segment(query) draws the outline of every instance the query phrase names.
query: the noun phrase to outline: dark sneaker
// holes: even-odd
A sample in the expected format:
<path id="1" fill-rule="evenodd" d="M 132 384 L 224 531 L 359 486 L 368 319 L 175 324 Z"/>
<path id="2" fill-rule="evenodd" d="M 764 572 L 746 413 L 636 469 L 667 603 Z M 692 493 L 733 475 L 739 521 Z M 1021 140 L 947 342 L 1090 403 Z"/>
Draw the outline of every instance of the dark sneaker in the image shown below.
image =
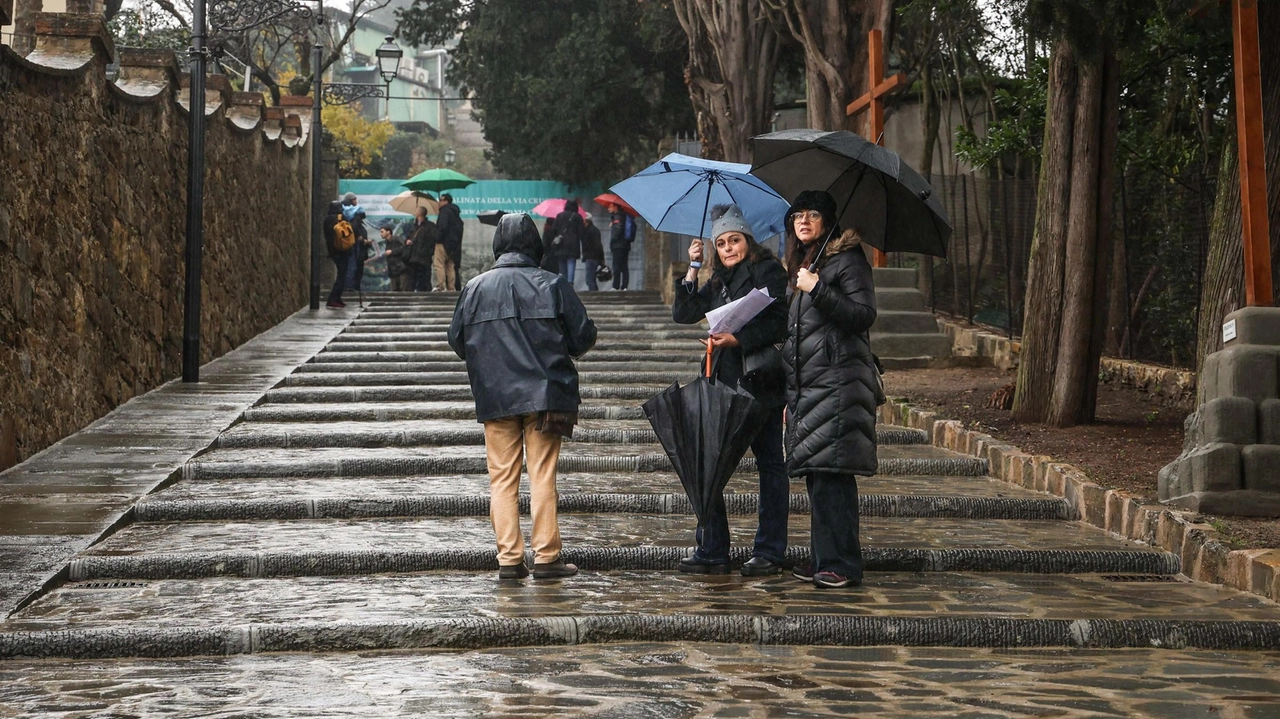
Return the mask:
<path id="1" fill-rule="evenodd" d="M 860 584 L 859 580 L 852 579 L 827 570 L 813 575 L 813 582 L 815 586 L 822 588 L 843 588 L 853 586 Z"/>
<path id="2" fill-rule="evenodd" d="M 576 565 L 564 562 L 563 559 L 558 559 L 554 562 L 541 564 L 535 563 L 532 575 L 535 579 L 560 578 L 574 576 L 578 571 Z"/>
<path id="3" fill-rule="evenodd" d="M 342 304 L 334 302 L 326 302 L 326 308 L 335 309 L 342 308 L 343 306 Z"/>
<path id="4" fill-rule="evenodd" d="M 521 564 L 504 566 L 500 565 L 499 572 L 499 579 L 507 580 L 510 579 L 523 579 L 529 576 L 529 571 L 526 565 L 522 563 Z"/>
<path id="5" fill-rule="evenodd" d="M 806 582 L 813 582 L 814 578 L 814 573 L 810 564 L 796 564 L 792 570 L 792 576 L 801 581 Z"/>
<path id="6" fill-rule="evenodd" d="M 741 568 L 741 574 L 744 576 L 754 577 L 759 576 L 768 576 L 781 573 L 783 570 L 783 566 L 764 557 L 756 556 L 747 561 Z"/>
<path id="7" fill-rule="evenodd" d="M 683 573 L 696 574 L 712 574 L 721 575 L 729 573 L 730 568 L 727 562 L 721 563 L 713 563 L 693 557 L 685 557 L 680 560 L 678 567 L 679 571 Z"/>

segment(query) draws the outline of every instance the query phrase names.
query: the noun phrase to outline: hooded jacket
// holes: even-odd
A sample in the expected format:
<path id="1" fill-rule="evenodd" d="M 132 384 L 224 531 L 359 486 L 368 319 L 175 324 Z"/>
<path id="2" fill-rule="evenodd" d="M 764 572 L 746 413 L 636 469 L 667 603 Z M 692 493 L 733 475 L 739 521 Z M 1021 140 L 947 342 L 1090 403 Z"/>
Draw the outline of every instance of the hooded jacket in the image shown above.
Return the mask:
<path id="1" fill-rule="evenodd" d="M 578 375 L 573 359 L 586 353 L 596 342 L 597 330 L 573 288 L 562 277 L 537 267 L 542 254 L 542 242 L 534 223 L 525 214 L 512 214 L 502 217 L 494 236 L 493 250 L 496 261 L 492 269 L 469 281 L 462 291 L 448 333 L 449 345 L 466 364 L 478 421 L 545 411 L 576 411 L 580 403 Z"/>
<path id="2" fill-rule="evenodd" d="M 795 290 L 791 304 L 783 356 L 789 366 L 787 394 L 788 416 L 786 443 L 789 475 L 794 477 L 819 472 L 866 476 L 874 475 L 877 465 L 875 422 L 877 374 L 870 347 L 869 330 L 877 317 L 872 271 L 856 233 L 848 230 L 828 245 L 818 265 L 819 281 L 811 293 Z"/>
<path id="3" fill-rule="evenodd" d="M 439 234 L 439 241 L 444 247 L 449 256 L 454 257 L 459 256 L 461 251 L 464 227 L 460 214 L 460 210 L 456 204 L 449 202 L 440 205 L 436 224 Z"/>
<path id="4" fill-rule="evenodd" d="M 581 248 L 583 260 L 594 260 L 601 264 L 605 264 L 604 252 L 601 234 L 599 230 L 593 222 L 584 222 L 584 231 L 582 237 L 582 246 Z"/>
<path id="5" fill-rule="evenodd" d="M 557 258 L 581 258 L 581 240 L 585 230 L 584 222 L 578 212 L 576 203 L 571 202 L 566 205 L 567 209 L 558 214 L 555 219 L 551 234 L 553 246 L 550 254 Z M 558 236 L 561 241 L 558 247 L 554 247 L 554 240 Z"/>

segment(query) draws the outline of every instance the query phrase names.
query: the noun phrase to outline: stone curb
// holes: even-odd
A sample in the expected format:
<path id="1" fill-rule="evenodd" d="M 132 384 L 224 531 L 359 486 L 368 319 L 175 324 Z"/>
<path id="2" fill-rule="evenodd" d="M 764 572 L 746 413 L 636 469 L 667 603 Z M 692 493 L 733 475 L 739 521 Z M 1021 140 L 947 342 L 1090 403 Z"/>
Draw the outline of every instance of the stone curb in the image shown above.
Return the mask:
<path id="1" fill-rule="evenodd" d="M 456 357 L 449 360 L 444 359 L 426 362 L 307 362 L 297 368 L 295 375 L 355 373 L 440 372 L 465 372 L 465 363 Z M 691 377 L 696 373 L 694 356 L 675 359 L 668 358 L 660 361 L 583 361 L 576 363 L 580 374 L 591 372 L 674 372 L 683 371 L 683 375 Z M 387 346 L 366 345 L 362 343 L 360 351 L 422 351 L 415 347 L 408 347 L 391 343 Z M 680 345 L 687 350 L 688 345 Z"/>
<path id="2" fill-rule="evenodd" d="M 393 498 L 345 498 L 145 500 L 134 506 L 136 522 L 155 522 L 371 518 L 488 516 L 490 503 L 488 495 L 428 495 Z M 859 497 L 861 517 L 959 518 L 974 519 L 1069 520 L 1069 507 L 1063 500 L 990 497 L 867 494 Z M 560 495 L 558 506 L 561 513 L 693 514 L 691 504 L 684 494 L 577 493 Z M 726 507 L 730 516 L 754 516 L 758 510 L 758 493 L 726 494 Z M 808 494 L 791 493 L 789 511 L 800 515 L 810 511 Z M 529 494 L 520 494 L 520 510 L 529 513 Z"/>
<path id="3" fill-rule="evenodd" d="M 967 617 L 926 618 L 825 615 L 794 617 L 712 615 L 698 616 L 620 615 L 520 618 L 431 619 L 380 623 L 251 624 L 187 629 L 150 627 L 0 633 L 0 659 L 165 657 L 218 656 L 272 652 L 307 653 L 417 649 L 473 649 L 511 647 L 580 645 L 626 642 L 696 642 L 757 645 L 1026 647 L 1251 650 L 1273 650 L 1280 646 L 1280 622 L 1046 619 Z"/>
<path id="4" fill-rule="evenodd" d="M 248 431 L 234 431 L 220 436 L 216 443 L 216 448 L 364 447 L 484 445 L 484 428 L 477 423 L 466 427 L 454 427 L 400 430 L 386 429 L 336 430 L 329 429 L 292 432 L 267 428 Z M 578 427 L 568 442 L 590 444 L 656 445 L 659 441 L 651 428 L 584 428 Z M 877 428 L 877 444 L 882 445 L 906 445 L 925 444 L 929 437 L 922 431 L 898 427 Z"/>
<path id="5" fill-rule="evenodd" d="M 474 405 L 448 407 L 404 407 L 400 406 L 380 407 L 373 406 L 315 407 L 300 403 L 263 404 L 247 409 L 243 415 L 245 422 L 362 421 L 382 421 L 432 419 L 465 419 L 475 421 Z M 644 419 L 643 410 L 638 406 L 584 404 L 579 407 L 579 419 L 602 420 Z"/>
<path id="6" fill-rule="evenodd" d="M 456 385 L 467 384 L 468 376 L 466 371 L 440 369 L 428 374 L 413 372 L 388 372 L 374 369 L 350 373 L 322 373 L 302 372 L 287 376 L 279 386 L 290 387 L 377 386 L 394 386 L 398 387 Z M 648 371 L 579 371 L 579 381 L 585 384 L 631 386 L 637 383 L 669 384 L 676 381 L 691 382 L 697 375 L 696 368 L 689 362 L 684 362 L 683 366 L 677 365 L 668 370 Z"/>
<path id="7" fill-rule="evenodd" d="M 495 552 L 487 548 L 404 551 L 380 550 L 274 552 L 199 552 L 176 554 L 121 555 L 83 555 L 73 560 L 69 568 L 69 581 L 109 579 L 189 579 L 227 576 L 248 578 L 349 575 L 438 571 L 490 571 L 498 569 Z M 1060 574 L 1098 573 L 1119 574 L 1173 574 L 1179 571 L 1178 557 L 1167 553 L 1146 551 L 975 549 L 907 549 L 863 547 L 866 572 L 998 572 Z M 637 546 L 633 547 L 577 547 L 563 549 L 562 558 L 587 571 L 649 570 L 673 571 L 680 559 L 688 555 L 690 547 Z M 786 554 L 788 562 L 803 563 L 809 560 L 808 546 L 791 546 Z M 733 547 L 729 558 L 735 566 L 751 558 L 750 547 Z"/>
<path id="8" fill-rule="evenodd" d="M 342 403 L 412 401 L 472 400 L 470 385 L 460 385 L 403 387 L 392 386 L 356 387 L 290 387 L 271 389 L 264 396 L 260 403 Z M 654 386 L 619 386 L 606 387 L 581 387 L 579 391 L 582 399 L 601 399 L 646 400 L 666 389 L 670 385 Z"/>
<path id="9" fill-rule="evenodd" d="M 1211 525 L 1194 522 L 1192 514 L 1145 502 L 1142 498 L 1095 484 L 1079 469 L 1046 456 L 1034 456 L 989 435 L 965 429 L 959 421 L 942 419 L 934 412 L 918 409 L 904 402 L 890 401 L 880 408 L 879 421 L 929 432 L 933 445 L 987 460 L 993 477 L 1026 488 L 1050 493 L 1065 499 L 1081 520 L 1121 538 L 1143 542 L 1180 557 L 1183 574 L 1194 580 L 1218 584 L 1259 595 L 1280 602 L 1280 548 L 1233 550 L 1218 538 L 1218 533 Z"/>
<path id="10" fill-rule="evenodd" d="M 182 467 L 182 478 L 186 480 L 297 477 L 351 477 L 432 476 L 462 474 L 483 474 L 488 472 L 487 460 L 484 456 L 461 457 L 389 457 L 311 460 L 190 461 Z M 556 466 L 560 472 L 620 472 L 643 473 L 672 471 L 671 459 L 665 454 L 654 453 L 625 456 L 601 456 L 561 455 Z M 877 474 L 896 476 L 983 476 L 988 472 L 985 459 L 962 458 L 891 458 L 879 460 Z M 744 457 L 736 468 L 738 473 L 756 472 L 755 457 Z"/>

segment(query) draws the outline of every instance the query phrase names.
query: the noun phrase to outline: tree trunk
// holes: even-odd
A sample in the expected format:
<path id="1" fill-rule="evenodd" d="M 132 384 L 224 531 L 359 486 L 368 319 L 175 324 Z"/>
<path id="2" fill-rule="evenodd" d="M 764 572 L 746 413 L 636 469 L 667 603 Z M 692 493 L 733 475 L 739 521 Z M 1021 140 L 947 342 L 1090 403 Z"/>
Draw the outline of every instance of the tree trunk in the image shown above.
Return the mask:
<path id="1" fill-rule="evenodd" d="M 1096 416 L 1099 371 L 1106 335 L 1110 293 L 1123 291 L 1123 284 L 1112 284 L 1115 240 L 1114 220 L 1120 101 L 1120 70 L 1119 61 L 1108 43 L 1102 58 L 1103 86 L 1098 192 L 1097 233 L 1093 285 L 1092 326 L 1084 382 L 1084 396 L 1075 415 L 1080 423 L 1092 423 Z"/>
<path id="2" fill-rule="evenodd" d="M 1036 221 L 1028 266 L 1023 335 L 1012 415 L 1020 422 L 1039 422 L 1047 418 L 1057 359 L 1063 287 L 1062 278 L 1067 239 L 1067 211 L 1070 205 L 1070 177 L 1077 80 L 1074 52 L 1065 40 L 1059 40 L 1053 50 L 1050 64 L 1049 89 L 1037 202 Z"/>
<path id="3" fill-rule="evenodd" d="M 13 8 L 13 35 L 11 47 L 19 54 L 25 56 L 34 50 L 35 44 L 35 14 L 43 11 L 43 0 L 15 0 Z"/>
<path id="4" fill-rule="evenodd" d="M 1280 276 L 1280 43 L 1274 41 L 1280 34 L 1280 4 L 1272 2 L 1257 3 L 1260 44 L 1260 62 L 1262 77 L 1262 92 L 1264 123 L 1264 151 L 1267 174 L 1269 229 L 1273 284 Z"/>
<path id="5" fill-rule="evenodd" d="M 939 106 L 932 83 L 932 73 L 927 64 L 921 74 L 921 99 L 923 103 L 923 135 L 924 140 L 920 168 L 925 181 L 932 182 L 932 170 L 934 158 L 934 152 L 940 127 L 941 115 Z M 934 258 L 930 255 L 922 255 L 920 286 L 921 291 L 926 297 L 933 298 L 933 284 Z"/>
<path id="6" fill-rule="evenodd" d="M 1106 324 L 1107 339 L 1104 348 L 1105 353 L 1114 357 L 1124 357 L 1122 343 L 1127 323 L 1127 305 L 1129 301 L 1127 255 L 1125 224 L 1125 214 L 1129 209 L 1124 201 L 1125 193 L 1119 192 L 1120 203 L 1119 236 L 1114 243 L 1112 259 L 1112 271 L 1110 281 L 1110 299 Z M 1119 178 L 1120 184 L 1124 183 L 1123 175 Z"/>
<path id="7" fill-rule="evenodd" d="M 1222 348 L 1221 326 L 1224 316 L 1243 305 L 1244 291 L 1243 252 L 1239 169 L 1234 122 L 1227 122 L 1228 130 L 1224 137 L 1212 218 L 1209 233 L 1209 241 L 1200 300 L 1200 316 L 1197 331 L 1197 372 L 1202 367 L 1205 357 Z"/>

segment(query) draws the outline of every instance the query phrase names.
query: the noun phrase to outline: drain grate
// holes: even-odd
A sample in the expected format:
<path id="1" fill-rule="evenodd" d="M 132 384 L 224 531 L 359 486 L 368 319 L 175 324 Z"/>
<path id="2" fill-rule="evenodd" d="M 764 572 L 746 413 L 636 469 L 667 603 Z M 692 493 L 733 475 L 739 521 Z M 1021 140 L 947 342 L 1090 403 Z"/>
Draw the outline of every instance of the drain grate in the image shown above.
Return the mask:
<path id="1" fill-rule="evenodd" d="M 1129 583 L 1170 583 L 1179 581 L 1175 577 L 1164 575 L 1146 575 L 1139 574 L 1135 575 L 1103 575 L 1102 579 L 1110 582 Z"/>
<path id="2" fill-rule="evenodd" d="M 140 588 L 145 587 L 147 583 L 134 581 L 92 581 L 90 582 L 84 582 L 68 586 L 67 589 L 111 589 Z"/>

